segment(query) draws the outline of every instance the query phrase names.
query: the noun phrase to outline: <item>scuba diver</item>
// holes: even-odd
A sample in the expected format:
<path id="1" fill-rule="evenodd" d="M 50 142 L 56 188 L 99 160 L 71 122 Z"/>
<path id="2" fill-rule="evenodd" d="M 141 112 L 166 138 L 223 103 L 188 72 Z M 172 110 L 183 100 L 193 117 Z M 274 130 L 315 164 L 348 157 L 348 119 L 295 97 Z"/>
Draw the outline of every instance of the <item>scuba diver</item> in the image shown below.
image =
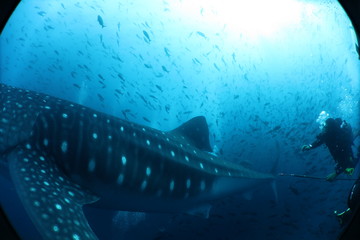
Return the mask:
<path id="1" fill-rule="evenodd" d="M 302 151 L 307 151 L 318 147 L 323 144 L 327 146 L 336 164 L 335 167 L 335 172 L 328 175 L 326 178 L 327 181 L 332 181 L 340 174 L 344 172 L 345 174 L 352 175 L 354 171 L 357 161 L 354 157 L 352 149 L 353 141 L 353 135 L 351 126 L 344 120 L 337 118 L 328 118 L 329 114 L 321 112 L 317 122 L 320 122 L 322 130 L 320 134 L 318 134 L 315 141 L 311 144 L 302 146 Z M 325 121 L 325 124 L 321 123 Z"/>

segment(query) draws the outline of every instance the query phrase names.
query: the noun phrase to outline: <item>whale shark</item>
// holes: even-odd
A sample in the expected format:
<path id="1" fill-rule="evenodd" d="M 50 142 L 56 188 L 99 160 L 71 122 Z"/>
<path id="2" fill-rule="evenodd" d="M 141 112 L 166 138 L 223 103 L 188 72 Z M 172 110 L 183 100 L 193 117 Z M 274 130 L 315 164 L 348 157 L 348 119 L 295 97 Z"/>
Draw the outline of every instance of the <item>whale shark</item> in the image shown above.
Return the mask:
<path id="1" fill-rule="evenodd" d="M 102 208 L 128 211 L 170 213 L 208 214 L 212 201 L 253 188 L 256 184 L 275 180 L 273 174 L 254 171 L 231 161 L 226 161 L 212 152 L 209 139 L 209 130 L 205 117 L 201 116 L 195 117 L 170 131 L 159 130 L 115 117 L 78 104 L 33 91 L 0 84 L 0 155 L 1 165 L 8 168 L 9 176 L 24 207 L 35 227 L 44 239 L 97 239 L 84 214 L 82 207 L 87 204 Z"/>

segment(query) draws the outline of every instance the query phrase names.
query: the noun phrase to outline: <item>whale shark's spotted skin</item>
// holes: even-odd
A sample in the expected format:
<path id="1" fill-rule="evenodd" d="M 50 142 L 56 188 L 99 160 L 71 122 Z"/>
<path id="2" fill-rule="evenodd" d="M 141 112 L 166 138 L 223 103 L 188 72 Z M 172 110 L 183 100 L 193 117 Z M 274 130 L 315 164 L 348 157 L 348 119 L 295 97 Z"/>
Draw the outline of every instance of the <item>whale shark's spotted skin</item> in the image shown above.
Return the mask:
<path id="1" fill-rule="evenodd" d="M 0 84 L 0 156 L 9 166 L 11 177 L 24 206 L 35 225 L 45 239 L 96 239 L 82 211 L 82 204 L 94 203 L 99 207 L 131 211 L 179 212 L 191 212 L 215 199 L 250 187 L 256 181 L 273 179 L 272 175 L 259 173 L 230 162 L 225 162 L 212 154 L 208 136 L 208 128 L 204 117 L 195 117 L 171 132 L 165 132 L 133 123 L 63 100 L 37 93 Z"/>

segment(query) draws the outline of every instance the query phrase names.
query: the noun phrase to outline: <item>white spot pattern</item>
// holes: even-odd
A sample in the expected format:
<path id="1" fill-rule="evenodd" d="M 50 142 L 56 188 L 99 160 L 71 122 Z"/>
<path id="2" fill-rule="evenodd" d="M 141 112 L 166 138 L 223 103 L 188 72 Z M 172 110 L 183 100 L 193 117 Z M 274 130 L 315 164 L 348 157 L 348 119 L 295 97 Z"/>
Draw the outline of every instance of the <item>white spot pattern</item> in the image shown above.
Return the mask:
<path id="1" fill-rule="evenodd" d="M 175 184 L 174 180 L 171 180 L 170 183 L 169 188 L 171 192 L 174 190 Z"/>
<path id="2" fill-rule="evenodd" d="M 95 139 L 99 138 L 98 137 L 97 133 L 93 133 L 93 138 Z"/>
<path id="3" fill-rule="evenodd" d="M 122 184 L 124 180 L 124 175 L 123 174 L 119 174 L 117 181 L 118 184 Z"/>
<path id="4" fill-rule="evenodd" d="M 187 179 L 186 184 L 186 188 L 189 189 L 191 185 L 191 180 L 189 179 Z"/>
<path id="5" fill-rule="evenodd" d="M 141 191 L 144 191 L 147 185 L 147 181 L 145 180 L 144 180 L 141 185 Z"/>
<path id="6" fill-rule="evenodd" d="M 125 156 L 122 156 L 121 160 L 123 165 L 126 165 L 127 160 Z"/>
<path id="7" fill-rule="evenodd" d="M 96 166 L 96 162 L 95 159 L 91 159 L 89 162 L 88 166 L 88 170 L 89 172 L 93 172 L 94 171 Z"/>
<path id="8" fill-rule="evenodd" d="M 63 153 L 66 153 L 68 149 L 68 145 L 66 141 L 63 141 L 61 145 L 61 149 Z"/>
<path id="9" fill-rule="evenodd" d="M 151 172 L 151 168 L 149 167 L 147 167 L 146 170 L 146 175 L 149 176 L 150 176 Z"/>

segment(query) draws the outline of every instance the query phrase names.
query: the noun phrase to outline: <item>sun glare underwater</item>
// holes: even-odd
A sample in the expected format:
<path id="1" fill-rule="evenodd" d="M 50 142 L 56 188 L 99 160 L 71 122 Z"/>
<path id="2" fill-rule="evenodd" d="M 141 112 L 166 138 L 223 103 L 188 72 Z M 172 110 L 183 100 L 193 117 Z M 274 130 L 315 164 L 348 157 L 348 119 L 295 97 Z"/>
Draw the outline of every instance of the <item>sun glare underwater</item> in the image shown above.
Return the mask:
<path id="1" fill-rule="evenodd" d="M 70 1 L 53 0 L 49 1 L 21 1 L 3 30 L 0 41 L 1 47 L 0 83 L 57 97 L 141 126 L 157 136 L 156 129 L 165 134 L 198 116 L 204 116 L 208 125 L 210 144 L 214 152 L 201 151 L 202 157 L 222 159 L 264 174 L 276 174 L 275 180 L 252 186 L 245 190 L 210 202 L 208 217 L 184 213 L 164 213 L 143 211 L 121 211 L 91 206 L 84 206 L 85 217 L 98 239 L 263 239 L 276 240 L 299 239 L 335 240 L 342 229 L 333 212 L 346 210 L 348 193 L 354 181 L 339 181 L 328 182 L 323 179 L 300 178 L 276 175 L 280 173 L 305 175 L 324 178 L 334 170 L 334 161 L 327 148 L 323 146 L 305 153 L 301 151 L 301 146 L 314 142 L 327 118 L 341 118 L 351 125 L 355 135 L 360 129 L 360 64 L 355 47 L 357 43 L 354 30 L 346 14 L 337 1 L 285 0 L 268 1 L 264 0 L 243 1 L 229 0 L 98 0 Z M 41 226 L 34 226 L 15 190 L 16 181 L 12 181 L 6 164 L 2 160 L 0 177 L 1 185 L 1 204 L 21 239 L 40 239 Z M 150 187 L 150 176 L 180 176 L 182 170 L 164 173 L 156 171 L 156 166 L 146 165 L 142 174 L 149 180 L 139 182 L 142 191 Z M 90 139 L 100 140 L 102 128 L 92 125 Z M 179 184 L 176 180 L 168 180 L 167 191 L 174 192 Z M 94 172 L 100 163 L 93 160 L 86 167 L 87 172 Z M 130 166 L 131 160 L 123 155 L 118 161 L 119 165 Z M 199 180 L 199 190 L 208 190 L 208 181 Z M 356 156 L 360 141 L 360 136 L 354 140 L 353 151 Z M 183 180 L 184 188 L 189 189 L 196 181 Z M 66 222 L 70 215 L 63 214 L 55 221 Z M 351 177 L 342 174 L 339 178 L 358 178 L 358 168 Z M 115 184 L 121 184 L 127 176 L 119 175 Z M 153 139 L 144 141 L 143 148 L 150 147 Z M 65 152 L 71 147 L 63 142 L 60 149 Z M 175 158 L 179 152 L 168 151 L 169 158 Z M 201 171 L 207 168 L 201 161 L 196 167 Z M 61 231 L 57 225 L 53 225 L 49 232 Z M 127 202 L 123 199 L 114 197 L 113 202 Z M 64 206 L 56 205 L 57 210 L 67 211 Z M 11 125 L 4 116 L 2 124 Z M 133 135 L 144 136 L 141 129 Z M 79 239 L 81 235 L 72 234 L 73 239 Z"/>

